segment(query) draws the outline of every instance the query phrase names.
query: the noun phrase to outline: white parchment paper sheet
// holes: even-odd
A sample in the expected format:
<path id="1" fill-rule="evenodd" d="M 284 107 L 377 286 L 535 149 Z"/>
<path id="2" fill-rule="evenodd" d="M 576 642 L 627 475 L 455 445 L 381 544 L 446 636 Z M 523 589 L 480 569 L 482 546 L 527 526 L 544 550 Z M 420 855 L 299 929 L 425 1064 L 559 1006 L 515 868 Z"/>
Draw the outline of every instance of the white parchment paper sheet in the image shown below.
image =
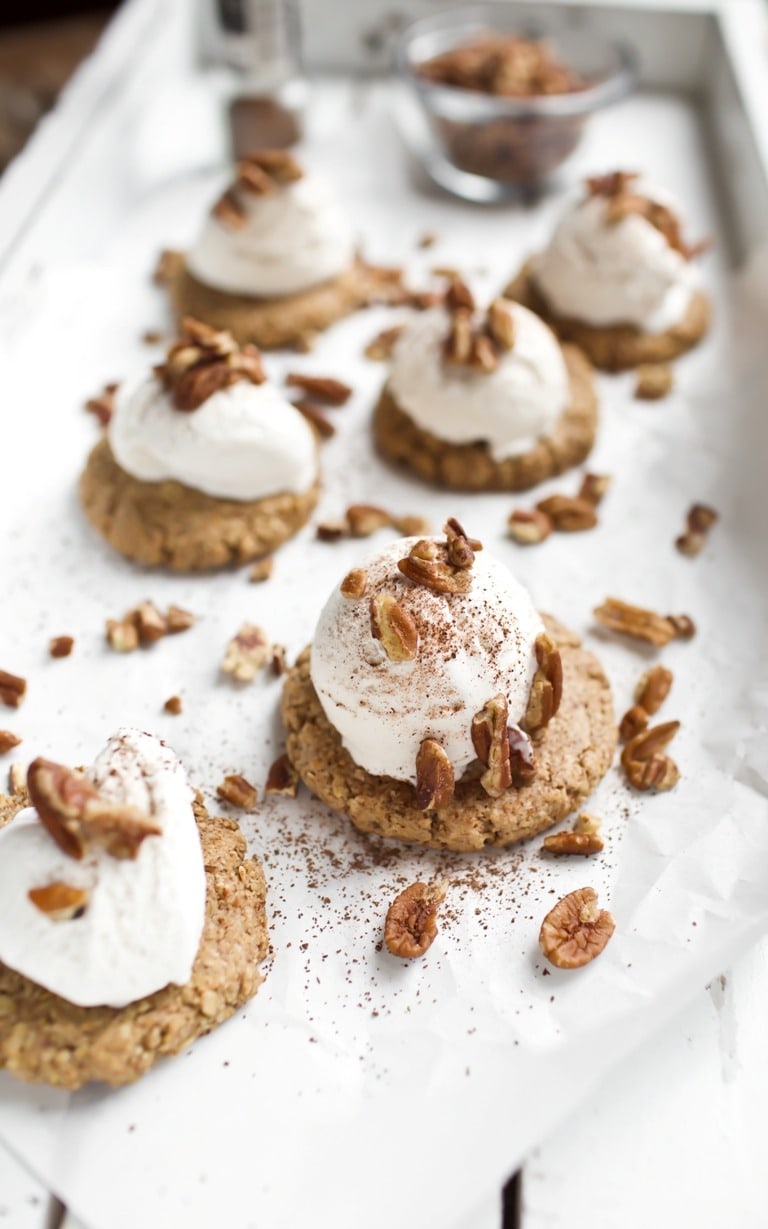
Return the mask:
<path id="1" fill-rule="evenodd" d="M 663 650 L 676 682 L 662 715 L 684 722 L 673 751 L 683 773 L 676 791 L 656 797 L 632 796 L 613 770 L 589 805 L 604 817 L 606 853 L 596 860 L 545 861 L 531 845 L 474 857 L 440 854 L 364 839 L 312 799 L 267 801 L 241 823 L 268 874 L 272 945 L 260 994 L 234 1020 L 130 1089 L 65 1095 L 0 1078 L 0 1136 L 94 1229 L 157 1225 L 272 1229 L 466 1225 L 526 1153 L 605 1071 L 765 928 L 768 917 L 768 837 L 765 648 L 765 428 L 760 395 L 766 356 L 747 347 L 757 308 L 729 320 L 722 248 L 704 263 L 718 308 L 714 336 L 678 366 L 675 395 L 653 405 L 632 400 L 632 377 L 601 378 L 602 426 L 589 468 L 616 476 L 596 530 L 523 551 L 503 536 L 507 512 L 535 497 L 439 495 L 387 469 L 372 455 L 366 423 L 385 369 L 360 357 L 367 340 L 399 314 L 378 308 L 335 327 L 311 355 L 266 360 L 276 377 L 289 367 L 349 379 L 356 397 L 333 417 L 339 433 L 323 450 L 326 483 L 319 517 L 335 516 L 357 499 L 430 516 L 436 528 L 456 514 L 529 585 L 537 603 L 586 636 L 611 673 L 618 713 L 628 706 L 636 677 L 658 655 L 598 633 L 589 612 L 607 593 L 697 619 L 698 637 Z M 238 690 L 216 673 L 226 640 L 246 618 L 264 625 L 294 655 L 310 639 L 318 609 L 331 586 L 376 543 L 317 544 L 310 527 L 280 553 L 269 584 L 249 587 L 245 571 L 200 579 L 145 573 L 113 555 L 82 522 L 75 495 L 76 476 L 97 432 L 81 404 L 104 383 L 156 360 L 139 335 L 165 319 L 161 298 L 146 277 L 158 247 L 187 242 L 218 184 L 205 174 L 148 186 L 127 132 L 126 169 L 136 193 L 124 226 L 98 266 L 49 269 L 0 303 L 3 362 L 3 602 L 0 606 L 0 666 L 30 678 L 29 698 L 2 721 L 24 736 L 22 751 L 76 762 L 91 759 L 117 724 L 138 724 L 168 738 L 209 797 L 225 772 L 240 771 L 260 785 L 281 744 L 275 679 Z M 436 265 L 462 266 L 480 294 L 495 292 L 548 231 L 563 200 L 551 199 L 532 210 L 474 210 L 411 184 L 387 116 L 388 91 L 329 87 L 319 92 L 309 156 L 335 180 L 374 260 L 409 263 L 415 280 Z M 633 99 L 595 122 L 579 156 L 583 172 L 635 165 L 680 195 L 694 235 L 720 229 L 696 116 L 681 99 Z M 593 883 L 617 919 L 617 933 L 600 959 L 575 975 L 546 968 L 536 945 L 541 919 L 560 894 Z M 439 873 L 450 883 L 439 937 L 425 959 L 407 966 L 378 949 L 386 904 L 406 882 Z M 104 646 L 103 621 L 145 598 L 187 606 L 201 617 L 193 631 L 127 657 Z M 691 501 L 714 503 L 723 517 L 701 558 L 685 560 L 672 547 Z M 47 638 L 68 632 L 78 641 L 71 659 L 50 661 Z M 177 691 L 185 698 L 182 717 L 164 715 L 162 702 Z M 536 492 L 577 490 L 576 472 Z M 439 236 L 433 249 L 416 248 L 426 229 Z"/>

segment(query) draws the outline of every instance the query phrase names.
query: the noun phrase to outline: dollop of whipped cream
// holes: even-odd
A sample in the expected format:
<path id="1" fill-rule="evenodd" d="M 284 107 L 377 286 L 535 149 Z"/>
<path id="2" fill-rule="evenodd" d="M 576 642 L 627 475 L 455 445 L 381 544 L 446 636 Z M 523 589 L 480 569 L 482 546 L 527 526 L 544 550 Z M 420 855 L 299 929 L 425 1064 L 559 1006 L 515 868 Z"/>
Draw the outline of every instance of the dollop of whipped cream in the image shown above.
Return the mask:
<path id="1" fill-rule="evenodd" d="M 649 333 L 660 333 L 681 322 L 699 285 L 697 271 L 681 252 L 670 246 L 665 235 L 645 218 L 633 212 L 616 221 L 609 220 L 610 199 L 596 193 L 570 208 L 563 216 L 544 251 L 534 258 L 531 272 L 536 285 L 554 312 L 595 326 L 629 324 Z M 643 194 L 669 207 L 670 201 L 643 189 Z"/>
<path id="2" fill-rule="evenodd" d="M 264 195 L 243 194 L 238 198 L 244 221 L 236 227 L 213 214 L 209 215 L 197 240 L 187 255 L 187 264 L 192 274 L 202 282 L 219 291 L 261 298 L 281 297 L 307 290 L 339 275 L 351 267 L 355 260 L 356 238 L 350 224 L 323 182 L 308 175 Z"/>
<path id="3" fill-rule="evenodd" d="M 125 728 L 113 736 L 87 775 L 105 798 L 150 812 L 162 834 L 144 839 L 134 860 L 118 859 L 95 847 L 79 861 L 67 856 L 48 833 L 32 807 L 22 810 L 0 833 L 0 961 L 75 1005 L 121 1007 L 171 984 L 184 984 L 189 980 L 201 938 L 205 913 L 206 881 L 200 841 L 192 807 L 193 793 L 181 764 L 171 750 L 155 736 Z M 58 882 L 87 891 L 88 899 L 82 916 L 55 922 L 30 901 L 28 891 Z"/>
<path id="4" fill-rule="evenodd" d="M 320 615 L 311 651 L 311 678 L 325 714 L 355 762 L 370 773 L 416 783 L 416 755 L 425 737 L 439 741 L 451 761 L 457 781 L 476 756 L 471 737 L 472 717 L 501 692 L 508 700 L 510 725 L 523 719 L 536 669 L 535 640 L 545 630 L 527 592 L 502 563 L 483 550 L 475 555 L 469 593 L 445 595 L 406 580 L 396 566 L 418 539 L 402 539 L 361 565 L 367 574 L 366 592 L 361 599 L 346 599 L 337 586 Z M 415 660 L 392 661 L 372 634 L 370 600 L 378 592 L 390 592 L 415 623 L 420 637 Z"/>
<path id="5" fill-rule="evenodd" d="M 171 479 L 217 498 L 250 501 L 281 492 L 306 492 L 317 477 L 317 452 L 314 434 L 304 418 L 269 381 L 256 385 L 244 380 L 213 393 L 196 411 L 179 411 L 160 379 L 152 377 L 118 391 L 108 433 L 111 450 L 119 466 L 140 481 L 155 482 Z"/>
<path id="6" fill-rule="evenodd" d="M 508 303 L 514 329 L 514 346 L 501 355 L 496 369 L 488 373 L 445 362 L 443 348 L 450 325 L 450 314 L 441 307 L 418 314 L 399 338 L 393 352 L 389 388 L 399 405 L 419 427 L 450 443 L 462 444 L 485 441 L 492 457 L 498 461 L 529 451 L 541 437 L 550 434 L 569 400 L 569 380 L 560 346 L 549 328 L 532 312 L 519 304 Z"/>

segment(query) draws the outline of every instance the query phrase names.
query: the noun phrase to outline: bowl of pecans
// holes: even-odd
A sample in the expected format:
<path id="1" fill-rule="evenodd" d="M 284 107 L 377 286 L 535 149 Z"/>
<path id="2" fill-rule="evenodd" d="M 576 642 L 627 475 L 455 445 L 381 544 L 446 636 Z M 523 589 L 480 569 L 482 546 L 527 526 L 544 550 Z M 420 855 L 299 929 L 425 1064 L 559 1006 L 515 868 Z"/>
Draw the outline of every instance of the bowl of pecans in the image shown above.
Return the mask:
<path id="1" fill-rule="evenodd" d="M 489 200 L 541 188 L 579 144 L 590 114 L 623 98 L 636 84 L 635 56 L 627 47 L 607 40 L 593 26 L 553 23 L 533 29 L 521 20 L 517 5 L 501 2 L 453 9 L 413 23 L 404 33 L 399 47 L 399 69 L 420 103 L 434 148 L 423 150 L 428 171 L 445 186 L 470 199 Z"/>

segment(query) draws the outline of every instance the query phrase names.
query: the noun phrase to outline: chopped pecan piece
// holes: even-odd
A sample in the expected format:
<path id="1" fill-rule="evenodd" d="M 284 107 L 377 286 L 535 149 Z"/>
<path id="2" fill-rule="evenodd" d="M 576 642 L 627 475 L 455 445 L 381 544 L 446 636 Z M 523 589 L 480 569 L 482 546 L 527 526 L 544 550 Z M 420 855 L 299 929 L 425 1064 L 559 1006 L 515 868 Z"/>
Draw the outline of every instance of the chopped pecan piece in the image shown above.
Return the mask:
<path id="1" fill-rule="evenodd" d="M 61 658 L 68 657 L 72 653 L 74 646 L 74 637 L 67 635 L 63 635 L 52 638 L 49 643 L 49 653 L 52 658 Z"/>
<path id="2" fill-rule="evenodd" d="M 573 826 L 574 831 L 591 834 L 595 834 L 599 832 L 601 825 L 601 820 L 596 816 L 587 812 L 582 812 L 577 818 Z"/>
<path id="3" fill-rule="evenodd" d="M 593 612 L 597 621 L 609 629 L 650 643 L 658 647 L 666 645 L 676 634 L 672 618 L 659 615 L 654 612 L 631 604 L 619 599 L 609 597 Z"/>
<path id="4" fill-rule="evenodd" d="M 680 553 L 690 556 L 698 555 L 706 544 L 710 528 L 718 521 L 718 514 L 713 508 L 703 504 L 693 504 L 687 514 L 687 524 L 685 533 L 677 538 L 675 542 L 676 547 Z"/>
<path id="5" fill-rule="evenodd" d="M 166 700 L 163 706 L 164 711 L 172 715 L 180 715 L 183 710 L 183 705 L 181 697 L 178 695 L 173 695 Z"/>
<path id="6" fill-rule="evenodd" d="M 182 252 L 170 249 L 163 249 L 159 254 L 152 276 L 152 280 L 156 285 L 163 286 L 167 285 L 173 280 L 183 264 L 184 257 Z"/>
<path id="7" fill-rule="evenodd" d="M 9 707 L 18 708 L 23 701 L 27 688 L 27 682 L 24 678 L 0 669 L 0 702 Z"/>
<path id="8" fill-rule="evenodd" d="M 271 646 L 269 638 L 263 629 L 255 625 L 246 622 L 229 642 L 220 668 L 222 672 L 241 682 L 251 682 L 270 660 Z"/>
<path id="9" fill-rule="evenodd" d="M 553 529 L 551 518 L 537 508 L 532 510 L 520 509 L 514 509 L 510 514 L 507 521 L 507 527 L 508 535 L 519 544 L 526 545 L 537 544 L 549 537 Z"/>
<path id="10" fill-rule="evenodd" d="M 558 649 L 547 633 L 542 633 L 536 638 L 535 647 L 537 669 L 532 683 L 525 715 L 520 724 L 521 728 L 525 733 L 534 734 L 544 729 L 558 710 L 562 694 L 562 663 Z"/>
<path id="11" fill-rule="evenodd" d="M 13 748 L 19 745 L 22 741 L 21 737 L 9 730 L 0 729 L 0 755 L 5 755 Z"/>
<path id="12" fill-rule="evenodd" d="M 421 810 L 440 810 L 449 805 L 453 799 L 455 785 L 453 767 L 445 751 L 435 739 L 425 738 L 421 744 L 416 759 L 416 772 L 417 776 L 416 789 L 417 802 Z"/>
<path id="13" fill-rule="evenodd" d="M 146 601 L 141 603 L 130 613 L 137 631 L 140 644 L 149 645 L 164 637 L 168 631 L 168 625 L 166 619 L 152 602 Z"/>
<path id="14" fill-rule="evenodd" d="M 577 532 L 591 529 L 598 523 L 594 503 L 579 497 L 572 497 L 561 494 L 555 494 L 538 502 L 536 506 L 539 511 L 549 518 L 555 530 L 563 532 Z"/>
<path id="15" fill-rule="evenodd" d="M 517 726 L 511 725 L 507 731 L 510 750 L 510 767 L 512 778 L 512 785 L 517 789 L 524 787 L 532 783 L 536 776 L 537 768 L 535 750 L 530 736 Z"/>
<path id="16" fill-rule="evenodd" d="M 395 662 L 402 662 L 414 660 L 418 652 L 419 640 L 418 628 L 410 614 L 401 607 L 393 595 L 385 592 L 380 592 L 373 595 L 370 600 L 370 625 L 373 638 L 380 641 L 389 659 Z"/>
<path id="17" fill-rule="evenodd" d="M 385 329 L 379 332 L 366 346 L 364 352 L 365 357 L 373 361 L 386 361 L 390 359 L 397 342 L 404 332 L 405 325 L 399 324 Z"/>
<path id="18" fill-rule="evenodd" d="M 587 887 L 571 892 L 559 901 L 545 917 L 540 930 L 539 940 L 542 951 L 548 960 L 558 968 L 571 969 L 585 966 L 604 949 L 615 929 L 614 919 L 609 912 L 598 908 L 597 894 L 593 888 Z"/>
<path id="19" fill-rule="evenodd" d="M 18 795 L 23 793 L 26 789 L 27 765 L 21 761 L 17 761 L 11 764 L 8 774 L 8 788 L 11 795 Z"/>
<path id="20" fill-rule="evenodd" d="M 472 318 L 470 312 L 463 310 L 455 310 L 452 315 L 448 333 L 445 339 L 443 350 L 445 360 L 456 365 L 467 365 L 471 361 L 473 346 L 473 337 Z"/>
<path id="21" fill-rule="evenodd" d="M 652 364 L 642 364 L 636 368 L 636 375 L 635 398 L 643 400 L 655 400 L 664 398 L 671 392 L 673 385 L 673 371 L 671 365 L 667 363 L 654 363 Z"/>
<path id="22" fill-rule="evenodd" d="M 277 184 L 285 184 L 297 181 L 303 177 L 303 170 L 294 156 L 287 150 L 281 148 L 256 150 L 240 160 L 237 167 L 238 177 L 247 176 L 257 169 L 263 172 Z"/>
<path id="23" fill-rule="evenodd" d="M 471 734 L 473 746 L 479 760 L 487 767 L 479 780 L 486 794 L 493 798 L 500 797 L 512 784 L 512 774 L 510 762 L 510 742 L 508 732 L 508 703 L 504 694 L 500 693 L 486 704 L 472 719 Z"/>
<path id="24" fill-rule="evenodd" d="M 299 777 L 297 772 L 285 753 L 277 758 L 269 768 L 265 790 L 265 794 L 292 797 L 297 797 Z"/>
<path id="25" fill-rule="evenodd" d="M 604 847 L 602 839 L 595 834 L 581 831 L 571 830 L 552 834 L 544 838 L 542 845 L 542 850 L 547 853 L 589 855 L 602 851 Z"/>
<path id="26" fill-rule="evenodd" d="M 79 860 L 91 846 L 98 846 L 117 859 L 135 859 L 142 843 L 147 837 L 160 834 L 161 830 L 148 815 L 132 805 L 114 803 L 102 797 L 94 785 L 82 774 L 40 756 L 30 764 L 27 774 L 27 785 L 31 801 L 42 823 L 64 853 Z"/>
<path id="27" fill-rule="evenodd" d="M 639 790 L 653 789 L 660 791 L 671 789 L 679 779 L 679 771 L 673 760 L 665 754 L 665 750 L 676 734 L 680 725 L 680 721 L 670 721 L 647 729 L 639 733 L 624 746 L 621 756 L 621 763 L 630 784 Z"/>
<path id="28" fill-rule="evenodd" d="M 27 894 L 32 904 L 54 922 L 76 919 L 84 913 L 88 903 L 89 895 L 86 889 L 78 888 L 60 881 L 56 881 L 42 887 L 30 889 Z"/>
<path id="29" fill-rule="evenodd" d="M 107 426 L 111 419 L 114 411 L 115 396 L 119 385 L 115 381 L 105 385 L 102 392 L 96 396 L 88 399 L 85 404 L 85 410 L 95 416 L 101 426 Z"/>
<path id="30" fill-rule="evenodd" d="M 241 381 L 262 384 L 266 378 L 259 351 L 251 345 L 238 346 L 229 333 L 209 327 L 191 317 L 185 317 L 182 323 L 182 335 L 169 349 L 164 362 L 155 367 L 155 372 L 171 394 L 175 408 L 186 413 L 198 409 L 213 394 Z"/>
<path id="31" fill-rule="evenodd" d="M 608 475 L 602 475 L 588 472 L 583 475 L 582 483 L 578 493 L 578 497 L 596 506 L 600 504 L 612 482 L 612 477 Z"/>
<path id="32" fill-rule="evenodd" d="M 340 586 L 340 593 L 346 598 L 352 600 L 356 600 L 363 597 L 365 593 L 367 585 L 367 573 L 365 569 L 359 568 L 350 571 L 343 580 Z"/>
<path id="33" fill-rule="evenodd" d="M 332 542 L 337 541 L 348 536 L 349 531 L 349 527 L 346 519 L 337 519 L 319 523 L 316 527 L 316 536 L 318 540 L 326 542 Z"/>
<path id="34" fill-rule="evenodd" d="M 391 514 L 380 508 L 373 505 L 357 504 L 348 507 L 345 514 L 351 536 L 355 538 L 363 538 L 371 535 L 383 527 L 391 526 L 393 522 Z"/>
<path id="35" fill-rule="evenodd" d="M 648 715 L 654 715 L 659 709 L 670 692 L 674 677 L 672 671 L 662 665 L 658 664 L 643 673 L 637 685 L 635 691 L 635 698 L 637 705 L 641 706 Z"/>
<path id="36" fill-rule="evenodd" d="M 683 614 L 676 615 L 670 614 L 665 616 L 673 629 L 675 638 L 687 640 L 693 638 L 696 633 L 696 625 L 690 616 Z"/>
<path id="37" fill-rule="evenodd" d="M 444 303 L 447 310 L 452 313 L 461 310 L 471 313 L 475 307 L 475 301 L 471 291 L 465 282 L 451 270 L 444 269 L 440 270 L 433 269 L 434 274 L 440 276 L 448 276 L 452 279 L 445 293 Z"/>
<path id="38" fill-rule="evenodd" d="M 217 796 L 224 801 L 232 805 L 247 811 L 253 811 L 258 800 L 258 791 L 244 776 L 237 774 L 226 775 L 217 788 Z"/>
<path id="39" fill-rule="evenodd" d="M 649 713 L 640 705 L 634 705 L 624 714 L 619 725 L 619 737 L 622 742 L 627 742 L 647 728 L 649 720 Z"/>
<path id="40" fill-rule="evenodd" d="M 274 566 L 274 560 L 272 556 L 265 556 L 257 561 L 252 567 L 249 572 L 248 579 L 250 583 L 260 583 L 266 581 L 271 577 Z"/>
<path id="41" fill-rule="evenodd" d="M 305 419 L 316 432 L 321 439 L 330 439 L 336 434 L 336 428 L 321 409 L 305 397 L 292 403 L 294 407 Z"/>
<path id="42" fill-rule="evenodd" d="M 242 229 L 247 225 L 248 215 L 246 210 L 238 199 L 236 193 L 230 188 L 223 193 L 215 203 L 211 210 L 212 216 L 229 229 L 236 231 Z"/>
<path id="43" fill-rule="evenodd" d="M 391 904 L 386 915 L 384 934 L 385 944 L 392 955 L 406 959 L 410 959 L 423 955 L 434 941 L 438 929 L 436 923 L 438 908 L 445 895 L 445 887 L 441 884 L 427 884 L 423 882 L 416 882 L 402 891 Z"/>
<path id="44" fill-rule="evenodd" d="M 502 350 L 509 351 L 515 346 L 515 328 L 511 305 L 505 300 L 500 297 L 491 302 L 488 308 L 486 320 L 486 327 L 491 338 L 499 345 Z"/>
<path id="45" fill-rule="evenodd" d="M 482 545 L 478 540 L 468 538 L 466 532 L 456 518 L 450 518 L 443 527 L 447 543 L 446 550 L 448 563 L 454 568 L 460 570 L 471 568 L 475 558 L 475 550 L 482 550 Z"/>
<path id="46" fill-rule="evenodd" d="M 447 547 L 430 539 L 420 539 L 411 549 L 407 557 L 398 561 L 398 567 L 402 574 L 413 583 L 447 594 L 467 593 L 471 586 L 471 569 L 466 567 L 458 569 L 450 565 L 447 558 Z"/>
<path id="47" fill-rule="evenodd" d="M 283 675 L 287 669 L 286 652 L 285 647 L 279 644 L 275 644 L 272 649 L 272 655 L 270 665 L 272 673 L 275 677 L 279 677 Z"/>
<path id="48" fill-rule="evenodd" d="M 348 385 L 331 377 L 323 377 L 311 376 L 301 373 L 291 372 L 286 375 L 285 380 L 286 385 L 299 388 L 311 396 L 331 406 L 340 406 L 345 404 L 352 395 L 352 388 Z"/>
<path id="49" fill-rule="evenodd" d="M 638 172 L 615 171 L 599 176 L 586 177 L 585 184 L 589 195 L 610 198 L 623 195 L 640 176 Z"/>
<path id="50" fill-rule="evenodd" d="M 395 517 L 393 521 L 393 526 L 402 537 L 422 536 L 431 532 L 431 524 L 426 518 L 416 515 L 407 515 Z"/>
<path id="51" fill-rule="evenodd" d="M 139 636 L 137 628 L 132 619 L 127 617 L 121 620 L 110 619 L 106 620 L 106 635 L 110 647 L 119 652 L 131 652 L 139 647 Z"/>

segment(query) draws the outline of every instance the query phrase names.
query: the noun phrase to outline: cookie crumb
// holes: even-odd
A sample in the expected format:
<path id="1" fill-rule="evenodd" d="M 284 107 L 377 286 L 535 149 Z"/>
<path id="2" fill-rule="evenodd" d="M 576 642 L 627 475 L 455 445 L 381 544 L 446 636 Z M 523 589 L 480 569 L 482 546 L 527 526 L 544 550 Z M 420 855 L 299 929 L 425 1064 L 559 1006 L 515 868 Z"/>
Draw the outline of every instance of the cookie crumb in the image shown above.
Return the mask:
<path id="1" fill-rule="evenodd" d="M 258 800 L 258 791 L 245 777 L 239 774 L 231 774 L 226 776 L 217 787 L 216 794 L 222 800 L 245 811 L 253 811 Z"/>

